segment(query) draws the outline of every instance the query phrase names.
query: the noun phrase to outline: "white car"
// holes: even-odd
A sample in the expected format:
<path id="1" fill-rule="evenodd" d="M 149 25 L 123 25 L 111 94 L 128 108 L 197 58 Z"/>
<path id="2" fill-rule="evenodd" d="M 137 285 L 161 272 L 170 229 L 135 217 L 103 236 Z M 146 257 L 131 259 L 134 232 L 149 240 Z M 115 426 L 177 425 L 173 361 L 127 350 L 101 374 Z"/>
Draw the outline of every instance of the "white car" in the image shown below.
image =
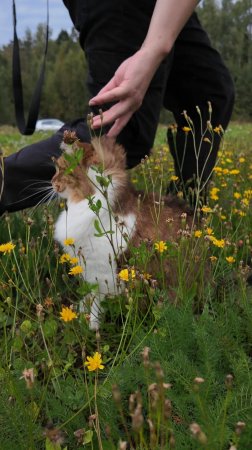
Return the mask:
<path id="1" fill-rule="evenodd" d="M 41 119 L 36 122 L 36 126 L 35 130 L 38 131 L 56 131 L 60 129 L 64 124 L 65 123 L 57 119 L 47 118 L 49 119 Z"/>

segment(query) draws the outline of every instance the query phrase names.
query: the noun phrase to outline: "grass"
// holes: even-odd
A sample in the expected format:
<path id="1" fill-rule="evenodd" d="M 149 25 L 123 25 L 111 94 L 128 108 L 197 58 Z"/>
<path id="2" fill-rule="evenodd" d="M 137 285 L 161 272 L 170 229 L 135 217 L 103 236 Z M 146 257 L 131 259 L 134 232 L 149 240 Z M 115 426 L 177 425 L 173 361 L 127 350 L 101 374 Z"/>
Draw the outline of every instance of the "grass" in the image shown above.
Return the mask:
<path id="1" fill-rule="evenodd" d="M 53 239 L 53 222 L 62 206 L 44 207 L 5 216 L 1 219 L 0 244 L 11 243 L 16 247 L 2 248 L 0 255 L 0 327 L 1 351 L 0 374 L 1 393 L 0 400 L 1 450 L 79 449 L 167 449 L 250 450 L 252 440 L 252 388 L 251 365 L 252 343 L 252 287 L 248 282 L 251 270 L 252 224 L 251 204 L 252 160 L 251 145 L 252 125 L 232 123 L 227 131 L 210 189 L 209 212 L 203 213 L 202 227 L 180 235 L 178 243 L 166 242 L 163 254 L 143 243 L 139 249 L 134 249 L 128 265 L 136 270 L 136 279 L 127 281 L 127 292 L 104 303 L 104 315 L 99 333 L 90 332 L 85 314 L 78 314 L 78 303 L 88 288 L 78 276 L 69 276 L 70 265 L 60 259 L 62 252 Z M 174 173 L 166 140 L 166 127 L 160 126 L 156 140 L 154 152 L 148 163 L 132 171 L 132 180 L 137 188 L 147 184 L 148 189 L 159 188 L 161 172 L 164 187 Z M 21 137 L 14 129 L 2 128 L 0 132 L 0 144 L 5 154 L 42 138 L 40 134 L 27 138 Z M 162 283 L 162 263 L 169 258 L 176 266 L 180 275 L 172 302 L 168 291 Z M 150 253 L 156 253 L 160 268 L 147 281 L 143 275 Z M 100 353 L 104 367 L 90 372 L 84 362 L 96 352 Z M 188 287 L 185 261 L 190 257 L 197 265 L 197 274 Z M 68 321 L 62 320 L 62 305 L 73 308 L 78 317 Z"/>

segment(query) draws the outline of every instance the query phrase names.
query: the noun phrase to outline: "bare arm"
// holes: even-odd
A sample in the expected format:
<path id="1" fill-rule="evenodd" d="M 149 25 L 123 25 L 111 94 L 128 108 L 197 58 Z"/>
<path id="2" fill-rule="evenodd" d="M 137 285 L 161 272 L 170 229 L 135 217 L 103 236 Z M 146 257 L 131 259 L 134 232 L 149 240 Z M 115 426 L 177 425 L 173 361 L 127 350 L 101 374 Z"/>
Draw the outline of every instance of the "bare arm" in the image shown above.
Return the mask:
<path id="1" fill-rule="evenodd" d="M 147 35 L 139 51 L 129 58 L 124 61 L 119 67 L 112 78 L 95 97 L 90 100 L 89 105 L 101 105 L 108 102 L 117 102 L 111 108 L 103 113 L 103 125 L 114 123 L 108 134 L 109 136 L 116 137 L 127 123 L 134 112 L 141 106 L 144 96 L 153 77 L 157 69 L 164 58 L 170 52 L 179 33 L 192 13 L 198 2 L 197 0 L 157 0 Z M 101 120 L 99 116 L 95 116 L 93 122 L 93 127 L 97 128 L 101 126 Z"/>

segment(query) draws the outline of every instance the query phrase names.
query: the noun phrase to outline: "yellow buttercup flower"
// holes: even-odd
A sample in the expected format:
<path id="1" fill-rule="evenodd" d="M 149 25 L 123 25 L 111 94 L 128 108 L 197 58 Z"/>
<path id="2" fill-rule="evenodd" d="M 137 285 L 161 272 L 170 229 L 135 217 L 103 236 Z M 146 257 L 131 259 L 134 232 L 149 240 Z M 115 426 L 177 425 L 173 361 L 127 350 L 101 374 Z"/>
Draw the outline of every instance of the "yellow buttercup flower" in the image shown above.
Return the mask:
<path id="1" fill-rule="evenodd" d="M 7 242 L 9 243 L 1 244 L 0 247 L 0 252 L 4 254 L 5 255 L 6 253 L 10 253 L 14 250 L 15 246 L 12 242 Z"/>
<path id="2" fill-rule="evenodd" d="M 248 189 L 244 191 L 244 197 L 248 198 L 252 198 L 252 189 Z"/>
<path id="3" fill-rule="evenodd" d="M 211 199 L 214 200 L 218 200 L 219 198 L 219 196 L 217 195 L 220 190 L 219 188 L 213 187 L 210 191 L 210 193 L 209 194 Z"/>
<path id="4" fill-rule="evenodd" d="M 213 130 L 215 133 L 220 134 L 223 130 L 221 126 L 216 126 Z"/>
<path id="5" fill-rule="evenodd" d="M 70 262 L 71 258 L 71 256 L 67 253 L 63 253 L 65 254 L 62 254 L 59 260 L 59 263 L 62 264 L 69 262 Z"/>
<path id="6" fill-rule="evenodd" d="M 165 242 L 163 241 L 159 241 L 154 244 L 154 248 L 160 253 L 163 253 L 166 249 L 167 251 L 167 246 Z"/>
<path id="7" fill-rule="evenodd" d="M 170 181 L 176 181 L 180 178 L 177 176 L 173 175 L 170 177 Z"/>
<path id="8" fill-rule="evenodd" d="M 209 227 L 207 227 L 206 230 L 207 235 L 212 235 L 213 233 L 213 229 Z"/>
<path id="9" fill-rule="evenodd" d="M 240 157 L 239 160 L 240 163 L 244 163 L 246 161 L 244 157 Z"/>
<path id="10" fill-rule="evenodd" d="M 102 357 L 100 353 L 99 352 L 95 352 L 93 356 L 94 357 L 88 356 L 87 355 L 87 360 L 85 363 L 85 365 L 89 371 L 95 371 L 99 369 L 104 369 L 104 365 L 102 363 Z"/>
<path id="11" fill-rule="evenodd" d="M 219 240 L 215 238 L 213 240 L 212 238 L 212 243 L 216 246 L 220 248 L 224 248 L 225 244 L 225 243 L 224 239 Z"/>
<path id="12" fill-rule="evenodd" d="M 203 207 L 202 205 L 201 211 L 204 213 L 211 213 L 213 211 L 212 208 L 209 207 L 205 205 Z"/>
<path id="13" fill-rule="evenodd" d="M 79 259 L 78 257 L 71 257 L 70 260 L 70 264 L 74 265 L 78 263 Z"/>
<path id="14" fill-rule="evenodd" d="M 64 240 L 64 245 L 66 246 L 70 246 L 74 244 L 75 240 L 76 239 L 70 238 L 68 238 Z"/>
<path id="15" fill-rule="evenodd" d="M 244 204 L 242 205 L 246 207 L 249 206 L 249 202 L 250 203 L 248 198 L 243 198 L 241 201 L 242 204 Z"/>
<path id="16" fill-rule="evenodd" d="M 222 173 L 223 171 L 223 169 L 221 167 L 217 166 L 216 165 L 213 169 L 214 172 L 218 173 Z"/>
<path id="17" fill-rule="evenodd" d="M 241 194 L 237 192 L 236 192 L 233 194 L 234 198 L 238 199 L 241 198 Z"/>
<path id="18" fill-rule="evenodd" d="M 71 308 L 67 307 L 62 307 L 62 311 L 60 313 L 61 319 L 65 322 L 69 322 L 78 317 L 77 315 Z"/>
<path id="19" fill-rule="evenodd" d="M 119 272 L 118 277 L 123 281 L 127 281 L 134 279 L 136 276 L 135 270 L 132 268 L 130 269 L 124 269 Z"/>
<path id="20" fill-rule="evenodd" d="M 229 173 L 232 175 L 238 175 L 240 172 L 240 170 L 236 169 L 232 169 L 232 171 L 231 169 Z"/>
<path id="21" fill-rule="evenodd" d="M 70 275 L 78 275 L 82 273 L 83 273 L 83 267 L 79 265 L 72 267 L 68 273 Z"/>
<path id="22" fill-rule="evenodd" d="M 200 238 L 202 235 L 202 231 L 198 230 L 197 229 L 194 233 L 194 235 L 196 238 Z"/>
<path id="23" fill-rule="evenodd" d="M 148 273 L 143 273 L 143 278 L 146 280 L 150 280 L 152 277 L 152 275 Z"/>
<path id="24" fill-rule="evenodd" d="M 226 261 L 231 264 L 235 263 L 235 258 L 232 256 L 228 256 L 227 258 L 226 256 Z"/>
<path id="25" fill-rule="evenodd" d="M 185 126 L 181 129 L 186 133 L 187 133 L 191 131 L 191 128 L 186 126 Z"/>

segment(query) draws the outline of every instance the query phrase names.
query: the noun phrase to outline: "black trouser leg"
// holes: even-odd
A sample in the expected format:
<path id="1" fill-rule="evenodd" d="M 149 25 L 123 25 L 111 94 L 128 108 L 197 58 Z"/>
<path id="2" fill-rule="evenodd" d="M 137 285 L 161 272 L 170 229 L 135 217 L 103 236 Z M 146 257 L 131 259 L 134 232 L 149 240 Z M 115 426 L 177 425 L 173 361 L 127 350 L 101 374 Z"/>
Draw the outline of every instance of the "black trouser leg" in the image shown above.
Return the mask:
<path id="1" fill-rule="evenodd" d="M 168 130 L 168 139 L 175 166 L 176 175 L 185 183 L 195 177 L 199 176 L 202 186 L 211 175 L 215 163 L 220 142 L 220 136 L 215 132 L 212 150 L 209 142 L 205 141 L 200 144 L 202 136 L 200 121 L 200 117 L 195 106 L 199 106 L 204 130 L 209 119 L 209 109 L 208 102 L 211 102 L 212 110 L 211 120 L 213 127 L 220 125 L 225 129 L 230 119 L 234 101 L 234 89 L 231 77 L 218 52 L 213 49 L 206 33 L 202 28 L 196 15 L 194 13 L 177 39 L 174 50 L 174 57 L 171 71 L 167 83 L 164 99 L 164 106 L 173 112 L 178 128 L 175 143 L 173 134 Z M 187 144 L 185 150 L 185 132 L 181 129 L 185 126 L 190 127 L 182 114 L 185 109 L 193 122 L 195 133 L 195 144 L 191 131 L 187 135 Z M 194 153 L 198 152 L 198 161 Z"/>
<path id="2" fill-rule="evenodd" d="M 62 140 L 64 129 L 70 129 L 75 130 L 80 139 L 86 141 L 90 141 L 88 126 L 82 121 L 77 121 L 65 126 L 51 137 L 28 146 L 16 153 L 5 158 L 4 163 L 4 180 L 1 180 L 1 170 L 0 173 L 0 184 L 3 183 L 3 192 L 0 201 L 0 215 L 7 210 L 11 212 L 34 206 L 44 199 L 46 200 L 47 189 L 50 185 L 50 181 L 55 171 L 54 163 L 52 161 L 52 157 L 58 157 L 61 153 L 60 148 L 60 144 Z"/>

